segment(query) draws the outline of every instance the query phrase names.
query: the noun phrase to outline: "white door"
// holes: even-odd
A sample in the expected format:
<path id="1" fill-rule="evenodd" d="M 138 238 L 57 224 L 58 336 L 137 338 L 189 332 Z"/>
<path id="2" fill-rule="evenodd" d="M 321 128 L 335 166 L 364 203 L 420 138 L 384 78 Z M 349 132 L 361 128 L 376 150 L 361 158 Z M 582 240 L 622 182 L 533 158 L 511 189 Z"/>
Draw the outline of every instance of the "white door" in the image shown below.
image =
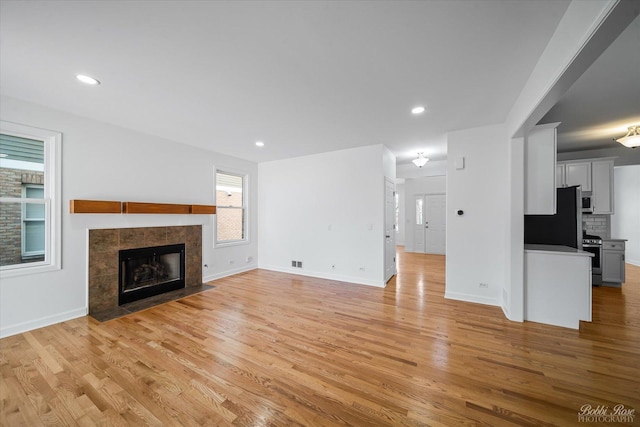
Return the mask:
<path id="1" fill-rule="evenodd" d="M 426 234 L 425 241 L 425 253 L 445 255 L 446 245 L 446 195 L 427 195 L 425 198 L 425 230 Z"/>
<path id="2" fill-rule="evenodd" d="M 396 274 L 396 259 L 395 236 L 395 183 L 385 178 L 385 283 Z"/>
<path id="3" fill-rule="evenodd" d="M 414 251 L 419 253 L 440 254 L 445 254 L 446 248 L 446 195 L 442 194 L 436 195 L 415 195 L 415 202 L 414 243 Z"/>

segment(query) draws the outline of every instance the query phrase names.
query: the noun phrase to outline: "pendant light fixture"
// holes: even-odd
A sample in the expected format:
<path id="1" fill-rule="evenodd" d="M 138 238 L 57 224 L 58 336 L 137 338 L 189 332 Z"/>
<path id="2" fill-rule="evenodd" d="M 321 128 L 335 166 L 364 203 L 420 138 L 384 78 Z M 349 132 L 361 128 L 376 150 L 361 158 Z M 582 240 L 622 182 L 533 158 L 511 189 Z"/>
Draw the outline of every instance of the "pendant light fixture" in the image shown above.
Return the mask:
<path id="1" fill-rule="evenodd" d="M 625 146 L 630 148 L 634 148 L 640 146 L 640 125 L 637 125 L 628 127 L 628 133 L 623 137 L 616 139 L 616 141 Z"/>
<path id="2" fill-rule="evenodd" d="M 417 167 L 422 168 L 429 160 L 429 158 L 424 157 L 423 153 L 421 151 L 419 154 L 418 152 L 418 157 L 412 161 Z"/>

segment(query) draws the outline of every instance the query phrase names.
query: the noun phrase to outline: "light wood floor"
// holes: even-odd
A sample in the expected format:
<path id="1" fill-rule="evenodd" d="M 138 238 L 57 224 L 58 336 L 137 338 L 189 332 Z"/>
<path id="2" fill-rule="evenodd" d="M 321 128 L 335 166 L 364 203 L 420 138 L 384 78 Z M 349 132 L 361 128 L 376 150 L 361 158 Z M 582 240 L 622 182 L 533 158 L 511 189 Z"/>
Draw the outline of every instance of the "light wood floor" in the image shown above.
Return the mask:
<path id="1" fill-rule="evenodd" d="M 640 413 L 640 268 L 627 265 L 627 282 L 622 289 L 594 288 L 592 323 L 584 323 L 578 331 L 532 323 L 507 322 L 500 308 L 444 300 L 444 257 L 400 253 L 398 276 L 382 289 L 257 270 L 214 282 L 217 288 L 102 324 L 86 317 L 0 340 L 0 424 L 6 426 L 73 425 L 127 426 L 132 425 L 200 426 L 235 425 L 259 426 L 390 425 L 578 425 L 578 410 L 585 404 L 609 406 L 621 404 Z"/>

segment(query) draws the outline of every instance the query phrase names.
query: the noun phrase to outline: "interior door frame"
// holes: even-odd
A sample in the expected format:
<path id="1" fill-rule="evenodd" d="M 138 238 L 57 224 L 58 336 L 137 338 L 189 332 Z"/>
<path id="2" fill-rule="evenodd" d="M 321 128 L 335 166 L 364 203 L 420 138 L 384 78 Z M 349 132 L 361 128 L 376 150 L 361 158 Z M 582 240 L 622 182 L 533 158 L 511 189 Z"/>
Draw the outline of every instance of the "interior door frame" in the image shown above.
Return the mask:
<path id="1" fill-rule="evenodd" d="M 445 229 L 444 244 L 445 251 L 442 253 L 427 252 L 428 243 L 426 235 L 427 235 L 426 227 L 427 223 L 426 218 L 424 220 L 425 226 L 425 253 L 439 255 L 445 255 L 446 253 L 446 208 L 447 199 L 446 198 L 446 193 L 438 192 L 440 193 L 428 193 L 424 195 L 424 213 L 426 217 L 427 211 L 427 198 L 431 196 L 444 196 L 445 208 L 443 213 L 445 221 L 444 225 Z"/>
<path id="2" fill-rule="evenodd" d="M 394 180 L 385 177 L 384 184 L 384 231 L 384 279 L 386 284 L 393 276 L 397 274 L 396 251 L 395 242 L 396 238 L 395 233 L 396 229 L 395 218 L 395 203 L 396 185 Z M 387 184 L 390 183 L 392 187 L 391 204 L 391 208 L 390 212 L 387 212 Z M 387 228 L 387 222 L 390 218 L 393 224 L 390 232 Z M 392 250 L 392 256 L 388 252 L 387 247 L 390 243 Z M 389 267 L 392 262 L 393 264 L 393 268 L 391 268 L 391 274 L 388 274 Z"/>
<path id="3" fill-rule="evenodd" d="M 431 252 L 427 252 L 427 233 L 426 228 L 428 224 L 426 216 L 427 212 L 427 197 L 432 196 L 445 196 L 445 219 L 446 217 L 446 193 L 442 192 L 430 192 L 428 193 L 414 193 L 412 198 L 413 202 L 413 222 L 412 226 L 413 240 L 413 252 L 418 253 L 431 254 Z M 422 223 L 418 225 L 416 215 L 416 200 L 422 199 Z M 423 245 L 422 246 L 422 250 L 418 250 L 416 236 L 418 227 L 421 227 Z M 445 239 L 445 253 L 446 251 L 446 237 Z M 445 231 L 446 229 L 446 221 L 445 223 Z"/>

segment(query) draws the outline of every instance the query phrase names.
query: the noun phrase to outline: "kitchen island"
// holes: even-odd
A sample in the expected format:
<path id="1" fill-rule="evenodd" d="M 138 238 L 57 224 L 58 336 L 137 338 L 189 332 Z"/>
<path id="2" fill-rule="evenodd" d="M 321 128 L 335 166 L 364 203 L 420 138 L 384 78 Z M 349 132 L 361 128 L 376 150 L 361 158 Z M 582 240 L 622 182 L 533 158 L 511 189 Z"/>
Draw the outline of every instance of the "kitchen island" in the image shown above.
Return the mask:
<path id="1" fill-rule="evenodd" d="M 530 321 L 576 329 L 578 329 L 580 320 L 591 321 L 592 282 L 591 260 L 592 254 L 582 250 L 566 246 L 552 245 L 526 244 L 524 254 L 525 286 L 525 308 L 524 319 Z"/>

